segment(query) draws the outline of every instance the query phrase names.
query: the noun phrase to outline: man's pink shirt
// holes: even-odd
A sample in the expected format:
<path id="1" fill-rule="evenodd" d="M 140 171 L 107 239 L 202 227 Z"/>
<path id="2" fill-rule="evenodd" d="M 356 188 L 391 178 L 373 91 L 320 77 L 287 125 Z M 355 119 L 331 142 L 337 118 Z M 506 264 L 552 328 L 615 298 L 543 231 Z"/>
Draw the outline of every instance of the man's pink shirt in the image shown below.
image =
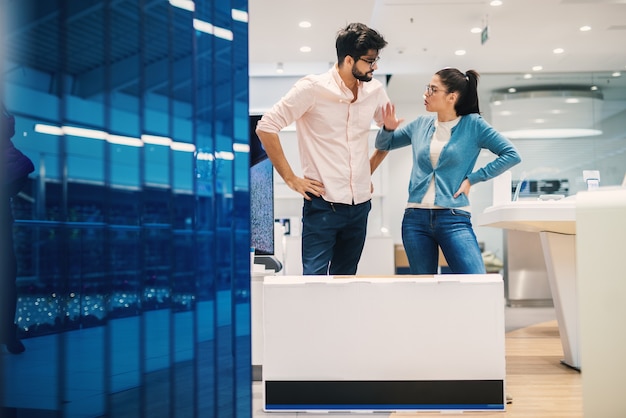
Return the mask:
<path id="1" fill-rule="evenodd" d="M 304 177 L 322 182 L 325 189 L 324 199 L 330 202 L 349 204 L 359 204 L 371 199 L 371 177 L 369 159 L 369 135 L 373 120 L 379 128 L 383 124 L 381 107 L 390 101 L 382 83 L 375 79 L 368 82 L 359 82 L 357 100 L 353 103 L 353 93 L 344 83 L 335 66 L 324 74 L 307 76 L 297 81 L 287 94 L 266 113 L 258 123 L 257 128 L 263 131 L 278 134 L 281 130 L 295 121 L 300 158 Z"/>

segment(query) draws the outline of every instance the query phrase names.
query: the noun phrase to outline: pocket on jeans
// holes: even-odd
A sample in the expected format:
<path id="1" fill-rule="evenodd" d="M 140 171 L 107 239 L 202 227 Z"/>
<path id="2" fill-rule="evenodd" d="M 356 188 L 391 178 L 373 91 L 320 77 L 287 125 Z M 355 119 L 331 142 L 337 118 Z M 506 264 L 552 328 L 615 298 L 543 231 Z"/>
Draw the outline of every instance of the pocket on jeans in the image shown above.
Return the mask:
<path id="1" fill-rule="evenodd" d="M 450 213 L 453 215 L 458 216 L 462 216 L 468 218 L 466 219 L 471 219 L 471 213 L 463 210 L 454 209 L 450 209 Z"/>

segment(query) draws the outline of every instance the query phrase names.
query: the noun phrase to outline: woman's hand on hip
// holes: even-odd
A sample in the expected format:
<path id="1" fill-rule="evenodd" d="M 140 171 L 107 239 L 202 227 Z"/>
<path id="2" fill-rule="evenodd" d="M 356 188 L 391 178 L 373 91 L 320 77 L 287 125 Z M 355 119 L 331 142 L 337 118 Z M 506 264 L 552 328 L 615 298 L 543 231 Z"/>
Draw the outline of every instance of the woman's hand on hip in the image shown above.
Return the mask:
<path id="1" fill-rule="evenodd" d="M 470 191 L 471 185 L 468 179 L 466 178 L 461 184 L 461 185 L 457 191 L 454 195 L 454 199 L 455 198 L 459 197 L 461 194 L 465 194 L 468 198 L 469 197 L 469 193 Z"/>

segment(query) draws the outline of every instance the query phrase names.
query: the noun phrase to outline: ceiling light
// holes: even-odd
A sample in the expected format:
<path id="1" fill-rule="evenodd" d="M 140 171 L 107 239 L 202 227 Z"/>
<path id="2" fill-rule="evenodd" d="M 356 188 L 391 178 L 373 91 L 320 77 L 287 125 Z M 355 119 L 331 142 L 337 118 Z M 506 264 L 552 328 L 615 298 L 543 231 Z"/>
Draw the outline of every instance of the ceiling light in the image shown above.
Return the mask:
<path id="1" fill-rule="evenodd" d="M 237 143 L 233 143 L 233 151 L 236 152 L 249 153 L 250 149 L 250 146 L 247 144 Z"/>
<path id="2" fill-rule="evenodd" d="M 586 31 L 590 31 L 592 28 L 590 26 L 586 25 L 579 27 L 579 30 L 584 32 Z"/>
<path id="3" fill-rule="evenodd" d="M 246 11 L 237 9 L 232 9 L 231 12 L 231 16 L 233 20 L 245 23 L 249 22 L 248 21 L 248 14 Z"/>
<path id="4" fill-rule="evenodd" d="M 195 11 L 195 3 L 191 0 L 169 0 L 169 2 L 172 6 L 186 10 L 191 12 Z"/>
<path id="5" fill-rule="evenodd" d="M 280 74 L 284 73 L 283 63 L 282 62 L 278 62 L 277 64 L 276 73 Z"/>
<path id="6" fill-rule="evenodd" d="M 462 56 L 466 54 L 466 51 L 464 50 L 457 50 L 456 52 L 455 50 L 455 55 L 460 56 Z"/>
<path id="7" fill-rule="evenodd" d="M 555 48 L 553 51 L 554 54 L 560 54 L 564 53 L 564 49 L 562 48 Z"/>
<path id="8" fill-rule="evenodd" d="M 539 65 L 535 66 L 533 66 L 532 69 L 534 71 L 539 71 L 543 70 L 543 67 Z"/>
<path id="9" fill-rule="evenodd" d="M 471 29 L 470 32 L 476 34 L 481 33 L 483 29 L 480 27 L 475 27 Z"/>
<path id="10" fill-rule="evenodd" d="M 611 74 L 613 75 L 611 76 L 616 77 L 620 77 L 622 75 L 621 72 L 618 71 Z"/>
<path id="11" fill-rule="evenodd" d="M 195 152 L 196 149 L 194 144 L 190 143 L 177 142 L 173 142 L 170 146 L 171 149 L 176 151 L 189 152 Z"/>
<path id="12" fill-rule="evenodd" d="M 195 30 L 209 34 L 213 35 L 219 38 L 232 41 L 233 39 L 233 33 L 231 30 L 216 26 L 212 25 L 212 24 L 202 20 L 198 19 L 193 19 L 193 26 Z"/>
<path id="13" fill-rule="evenodd" d="M 303 21 L 299 22 L 299 27 L 302 28 L 309 28 L 311 27 L 311 23 L 308 21 Z"/>
<path id="14" fill-rule="evenodd" d="M 515 88 L 509 88 L 507 91 L 510 93 L 514 93 L 518 90 Z"/>
<path id="15" fill-rule="evenodd" d="M 311 52 L 311 47 L 307 46 L 304 46 L 300 47 L 300 52 L 302 52 L 306 53 Z"/>
<path id="16" fill-rule="evenodd" d="M 143 134 L 142 136 L 141 134 L 141 140 L 145 143 L 149 144 L 166 146 L 170 146 L 172 142 L 173 142 L 171 138 L 167 137 L 152 135 L 147 134 Z"/>
<path id="17" fill-rule="evenodd" d="M 106 139 L 109 143 L 128 146 L 137 147 L 143 147 L 145 143 L 138 138 L 131 137 L 119 135 L 115 135 L 109 134 Z"/>
<path id="18" fill-rule="evenodd" d="M 500 6 L 504 3 L 502 1 L 498 0 L 492 0 L 490 3 L 491 6 Z"/>
<path id="19" fill-rule="evenodd" d="M 85 138 L 103 140 L 113 144 L 137 147 L 142 147 L 146 144 L 161 145 L 168 146 L 173 150 L 189 152 L 195 152 L 195 144 L 178 142 L 172 141 L 171 138 L 159 136 L 144 134 L 139 138 L 111 134 L 104 131 L 74 126 L 57 126 L 41 124 L 35 124 L 35 132 L 58 136 L 68 135 Z"/>
<path id="20" fill-rule="evenodd" d="M 596 126 L 596 121 L 600 120 L 603 100 L 603 94 L 598 91 L 591 91 L 586 87 L 556 88 L 543 86 L 539 87 L 519 89 L 516 94 L 511 94 L 506 90 L 494 93 L 491 99 L 492 115 L 491 125 L 504 135 L 512 139 L 589 137 L 602 134 L 601 130 Z M 536 128 L 539 123 L 542 129 Z M 496 100 L 500 104 L 495 106 Z"/>
<path id="21" fill-rule="evenodd" d="M 530 79 L 534 76 L 532 74 L 528 73 L 524 75 L 523 78 L 526 79 Z"/>

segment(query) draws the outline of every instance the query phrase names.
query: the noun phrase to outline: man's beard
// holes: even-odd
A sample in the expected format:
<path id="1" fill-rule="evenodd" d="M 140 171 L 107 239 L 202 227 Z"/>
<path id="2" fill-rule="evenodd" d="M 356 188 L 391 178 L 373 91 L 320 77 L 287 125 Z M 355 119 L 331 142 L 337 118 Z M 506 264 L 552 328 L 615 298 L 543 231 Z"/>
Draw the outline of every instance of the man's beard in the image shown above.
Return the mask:
<path id="1" fill-rule="evenodd" d="M 356 79 L 360 81 L 367 82 L 371 81 L 373 77 L 371 73 L 369 72 L 365 73 L 361 73 L 356 69 L 356 65 L 353 65 L 352 70 L 352 74 Z"/>

